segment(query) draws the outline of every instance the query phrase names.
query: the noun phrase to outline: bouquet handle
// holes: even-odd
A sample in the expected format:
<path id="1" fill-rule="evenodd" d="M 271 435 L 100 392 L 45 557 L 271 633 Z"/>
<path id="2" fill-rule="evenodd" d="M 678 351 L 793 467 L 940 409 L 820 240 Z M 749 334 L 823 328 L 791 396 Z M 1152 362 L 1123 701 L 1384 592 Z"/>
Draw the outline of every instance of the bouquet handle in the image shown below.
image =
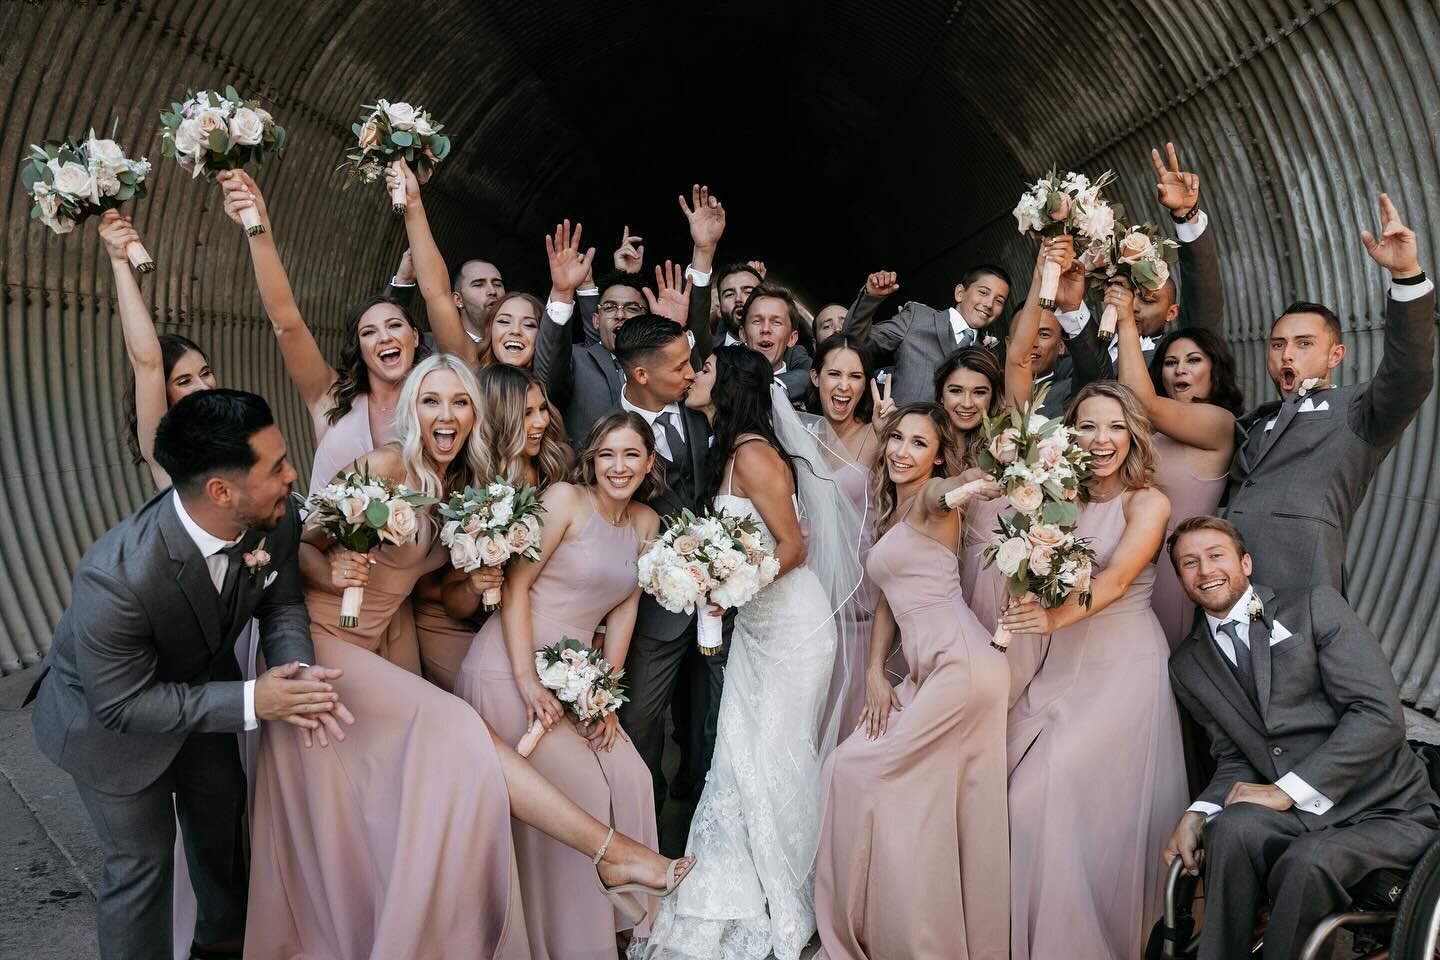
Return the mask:
<path id="1" fill-rule="evenodd" d="M 393 212 L 398 215 L 404 215 L 407 209 L 406 190 L 403 180 L 390 188 L 390 195 Z"/>
<path id="2" fill-rule="evenodd" d="M 1114 338 L 1118 317 L 1116 306 L 1107 304 L 1102 314 L 1097 333 L 1098 339 L 1103 342 L 1108 342 Z"/>
<path id="3" fill-rule="evenodd" d="M 261 220 L 258 210 L 252 205 L 242 208 L 239 213 L 242 224 L 248 236 L 257 236 L 265 233 L 266 229 Z"/>
<path id="4" fill-rule="evenodd" d="M 516 752 L 522 757 L 529 758 L 546 731 L 543 722 L 537 719 L 522 737 L 516 746 Z"/>
<path id="5" fill-rule="evenodd" d="M 364 595 L 364 587 L 346 587 L 342 593 L 339 627 L 346 629 L 353 629 L 359 625 L 359 617 Z"/>
<path id="6" fill-rule="evenodd" d="M 723 622 L 721 617 L 711 616 L 707 607 L 697 611 L 697 640 L 699 652 L 703 655 L 710 656 L 718 654 L 723 647 Z"/>
<path id="7" fill-rule="evenodd" d="M 990 644 L 993 648 L 1003 653 L 1007 651 L 1015 636 L 1002 624 L 998 624 L 992 636 Z M 1037 599 L 1035 594 L 1028 592 L 1021 597 L 1011 597 L 1007 599 L 1002 608 L 1002 613 L 1015 603 Z"/>
<path id="8" fill-rule="evenodd" d="M 1055 298 L 1058 291 L 1058 285 L 1061 271 L 1058 263 L 1047 259 L 1043 262 L 1038 301 L 1040 307 L 1044 309 L 1053 309 L 1056 304 Z"/>
<path id="9" fill-rule="evenodd" d="M 141 274 L 147 274 L 155 271 L 155 265 L 153 259 L 140 242 L 134 241 L 127 244 L 125 249 L 126 255 L 133 268 Z"/>

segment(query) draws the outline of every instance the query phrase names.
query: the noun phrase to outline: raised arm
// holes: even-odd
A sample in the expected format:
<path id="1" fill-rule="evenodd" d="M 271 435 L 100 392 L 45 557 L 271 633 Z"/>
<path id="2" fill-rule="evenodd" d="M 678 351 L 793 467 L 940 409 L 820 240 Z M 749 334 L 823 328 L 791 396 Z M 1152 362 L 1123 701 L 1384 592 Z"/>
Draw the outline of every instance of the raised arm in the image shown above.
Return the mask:
<path id="1" fill-rule="evenodd" d="M 685 324 L 693 336 L 692 359 L 697 370 L 712 351 L 714 338 L 710 307 L 715 253 L 726 226 L 726 212 L 718 198 L 710 194 L 707 185 L 692 185 L 691 203 L 687 204 L 683 195 L 678 197 L 679 204 L 688 221 L 692 245 L 692 256 L 688 274 L 693 283 Z"/>
<path id="2" fill-rule="evenodd" d="M 1144 407 L 1155 429 L 1184 444 L 1223 454 L 1226 461 L 1234 450 L 1235 416 L 1220 406 L 1204 402 L 1182 402 L 1157 394 L 1144 360 L 1138 327 L 1134 319 L 1134 293 L 1125 282 L 1116 282 L 1106 286 L 1105 303 L 1116 307 L 1119 380 L 1134 392 Z"/>
<path id="3" fill-rule="evenodd" d="M 1040 276 L 1044 262 L 1048 259 L 1059 264 L 1063 275 L 1070 269 L 1075 257 L 1073 238 L 1064 235 L 1047 239 L 1040 245 L 1025 302 L 1012 318 L 1009 337 L 1006 345 L 1004 377 L 1007 403 L 1018 408 L 1029 401 L 1034 382 L 1031 352 L 1038 334 L 1043 311 L 1039 304 Z"/>
<path id="4" fill-rule="evenodd" d="M 398 303 L 408 311 L 412 311 L 415 289 L 415 274 L 411 252 L 408 247 L 403 252 L 396 271 L 387 282 L 383 292 L 384 296 Z"/>
<path id="5" fill-rule="evenodd" d="M 869 275 L 865 284 L 850 307 L 844 320 L 843 331 L 878 350 L 892 351 L 902 342 L 913 320 L 914 312 L 908 305 L 902 309 L 897 317 L 878 324 L 874 322 L 875 315 L 884 300 L 899 290 L 897 275 L 894 271 L 879 271 Z"/>
<path id="6" fill-rule="evenodd" d="M 247 237 L 252 266 L 264 307 L 279 345 L 286 370 L 310 413 L 319 440 L 328 425 L 325 415 L 331 405 L 330 392 L 337 378 L 336 372 L 325 358 L 312 332 L 305 323 L 278 252 L 273 226 L 268 217 L 268 207 L 256 183 L 246 171 L 237 169 L 220 173 L 218 179 L 223 189 L 226 214 L 240 226 L 240 210 L 254 205 L 265 228 L 264 232 Z"/>
<path id="7" fill-rule="evenodd" d="M 1206 329 L 1223 337 L 1223 283 L 1214 232 L 1208 229 L 1208 216 L 1199 207 L 1200 181 L 1198 174 L 1181 170 L 1174 144 L 1166 143 L 1166 158 L 1162 160 L 1159 149 L 1152 149 L 1152 159 L 1157 175 L 1157 199 L 1170 213 L 1180 245 L 1179 268 L 1183 292 L 1180 302 L 1180 325 Z"/>
<path id="8" fill-rule="evenodd" d="M 544 240 L 551 279 L 551 288 L 537 340 L 533 371 L 545 382 L 553 402 L 563 406 L 573 393 L 572 338 L 577 285 L 594 282 L 589 279 L 594 253 L 593 247 L 582 255 L 579 247 L 583 226 L 577 223 L 572 231 L 569 220 L 556 226 L 553 236 L 547 234 Z"/>
<path id="9" fill-rule="evenodd" d="M 1349 422 L 1356 433 L 1368 442 L 1381 447 L 1396 443 L 1434 386 L 1435 320 L 1436 299 L 1434 284 L 1421 270 L 1415 233 L 1404 224 L 1387 194 L 1378 197 L 1382 230 L 1378 239 L 1368 231 L 1362 232 L 1362 240 L 1371 258 L 1390 273 L 1391 285 L 1387 305 L 1383 356 L 1367 388 L 1358 392 L 1349 410 Z"/>
<path id="10" fill-rule="evenodd" d="M 98 223 L 98 232 L 109 256 L 115 283 L 122 334 L 135 382 L 136 438 L 141 456 L 150 470 L 158 490 L 170 485 L 169 475 L 155 462 L 153 454 L 156 429 L 167 408 L 167 390 L 162 351 L 153 321 L 125 252 L 127 244 L 141 240 L 130 219 L 114 209 L 104 212 Z"/>
<path id="11" fill-rule="evenodd" d="M 467 334 L 454 298 L 446 265 L 432 234 L 420 192 L 419 182 L 403 159 L 389 165 L 386 171 L 387 185 L 392 186 L 403 178 L 406 196 L 405 225 L 418 286 L 426 307 L 426 314 L 439 351 L 459 356 L 473 369 L 479 365 L 479 347 Z"/>
<path id="12" fill-rule="evenodd" d="M 1077 256 L 1068 271 L 1062 272 L 1057 290 L 1055 317 L 1064 337 L 1067 353 L 1071 359 L 1070 395 L 1074 396 L 1089 383 L 1099 380 L 1116 379 L 1115 366 L 1106 347 L 1098 338 L 1098 328 L 1085 301 L 1087 278 L 1083 264 Z"/>

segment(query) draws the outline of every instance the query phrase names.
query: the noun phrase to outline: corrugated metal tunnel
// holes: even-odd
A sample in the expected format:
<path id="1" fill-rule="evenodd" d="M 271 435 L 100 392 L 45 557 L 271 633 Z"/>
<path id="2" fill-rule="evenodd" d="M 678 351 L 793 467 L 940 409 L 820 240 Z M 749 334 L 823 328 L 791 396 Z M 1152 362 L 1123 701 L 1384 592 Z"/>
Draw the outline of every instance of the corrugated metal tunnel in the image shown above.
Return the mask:
<path id="1" fill-rule="evenodd" d="M 1148 149 L 1172 138 L 1204 182 L 1202 197 L 1224 256 L 1227 324 L 1252 402 L 1266 396 L 1262 338 L 1283 304 L 1301 297 L 1334 305 L 1346 327 L 1345 382 L 1369 375 L 1381 349 L 1384 276 L 1363 254 L 1358 230 L 1375 225 L 1374 193 L 1386 189 L 1420 236 L 1422 263 L 1440 274 L 1440 10 L 1433 0 L 1158 0 L 1148 3 L 911 0 L 907 2 L 554 3 L 549 0 L 385 0 L 31 1 L 0 4 L 0 155 L 4 161 L 0 384 L 0 672 L 38 662 L 68 595 L 69 576 L 88 544 L 150 493 L 149 476 L 128 464 L 119 414 L 126 373 L 107 262 L 91 224 L 62 239 L 31 225 L 18 171 L 29 143 L 119 123 L 118 140 L 156 161 L 150 194 L 133 212 L 159 269 L 141 284 L 164 330 L 184 332 L 209 348 L 222 384 L 261 391 L 277 406 L 303 476 L 309 467 L 310 431 L 259 305 L 241 233 L 222 215 L 219 190 L 160 162 L 158 110 L 190 87 L 234 86 L 263 100 L 290 134 L 285 157 L 259 174 L 301 307 L 332 351 L 345 306 L 384 284 L 403 246 L 403 232 L 378 189 L 342 192 L 336 169 L 357 106 L 379 96 L 424 103 L 452 134 L 455 151 L 427 190 L 427 208 L 448 259 L 478 253 L 503 265 L 512 288 L 545 293 L 542 233 L 561 216 L 582 220 L 604 259 L 625 225 L 647 237 L 648 261 L 688 254 L 674 195 L 696 180 L 710 183 L 731 214 L 721 259 L 763 259 L 815 303 L 849 299 L 870 269 L 898 269 L 905 297 L 943 304 L 960 269 L 975 258 L 999 259 L 1023 275 L 1033 254 L 1009 215 L 1024 180 L 1051 167 L 1117 171 L 1125 206 L 1155 218 Z M 1407 701 L 1432 711 L 1440 704 L 1440 468 L 1434 395 L 1377 477 L 1350 539 L 1351 600 L 1382 637 Z"/>

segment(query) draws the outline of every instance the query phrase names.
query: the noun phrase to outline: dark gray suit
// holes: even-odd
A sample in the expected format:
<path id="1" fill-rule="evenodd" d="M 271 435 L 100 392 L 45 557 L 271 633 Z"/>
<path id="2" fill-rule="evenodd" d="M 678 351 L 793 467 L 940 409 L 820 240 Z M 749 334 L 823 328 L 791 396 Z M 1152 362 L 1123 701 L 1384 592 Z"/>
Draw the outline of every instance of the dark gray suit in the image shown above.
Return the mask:
<path id="1" fill-rule="evenodd" d="M 1439 803 L 1421 762 L 1406 742 L 1402 707 L 1387 659 L 1370 631 L 1331 587 L 1275 592 L 1257 585 L 1266 613 L 1249 628 L 1253 689 L 1247 691 L 1218 647 L 1203 613 L 1197 612 L 1195 626 L 1169 660 L 1176 699 L 1206 728 L 1218 768 L 1198 800 L 1222 806 L 1234 783 L 1272 784 L 1292 772 L 1334 805 L 1324 812 L 1278 811 L 1253 803 L 1236 803 L 1211 819 L 1204 832 L 1207 903 L 1200 952 L 1201 960 L 1227 960 L 1248 955 L 1255 913 L 1268 892 L 1275 903 L 1266 932 L 1265 957 L 1290 958 L 1319 918 L 1346 906 L 1345 888 L 1378 868 L 1408 869 L 1435 838 Z M 1268 640 L 1277 619 L 1292 635 L 1270 647 Z"/>
<path id="2" fill-rule="evenodd" d="M 243 681 L 233 650 L 236 638 L 249 619 L 258 618 L 266 663 L 314 662 L 297 556 L 300 522 L 293 502 L 278 527 L 263 534 L 272 562 L 263 574 L 239 569 L 230 609 L 224 609 L 204 559 L 181 523 L 167 488 L 95 542 L 76 571 L 70 603 L 55 630 L 31 719 L 41 752 L 72 776 L 95 825 L 105 860 L 97 904 L 101 957 L 171 959 L 173 847 L 177 812 L 198 904 L 196 941 L 212 942 L 243 936 L 247 882 L 244 821 L 246 790 L 235 734 L 244 728 Z M 243 550 L 254 550 L 263 535 L 251 530 L 242 541 Z"/>
<path id="3" fill-rule="evenodd" d="M 947 308 L 938 310 L 917 302 L 907 302 L 896 317 L 876 323 L 875 314 L 885 298 L 872 296 L 862 287 L 845 318 L 844 332 L 868 344 L 879 354 L 894 354 L 892 397 L 899 404 L 934 400 L 933 380 L 936 369 L 958 346 Z M 985 331 L 976 331 L 977 341 L 985 336 Z"/>
<path id="4" fill-rule="evenodd" d="M 1345 581 L 1344 560 L 1349 526 L 1379 465 L 1394 447 L 1434 386 L 1435 298 L 1434 291 L 1411 302 L 1388 299 L 1384 354 L 1372 380 L 1265 404 L 1237 422 L 1237 446 L 1231 468 L 1225 516 L 1244 534 L 1258 576 L 1278 589 L 1327 584 L 1343 593 Z M 1300 412 L 1307 400 L 1314 411 Z"/>

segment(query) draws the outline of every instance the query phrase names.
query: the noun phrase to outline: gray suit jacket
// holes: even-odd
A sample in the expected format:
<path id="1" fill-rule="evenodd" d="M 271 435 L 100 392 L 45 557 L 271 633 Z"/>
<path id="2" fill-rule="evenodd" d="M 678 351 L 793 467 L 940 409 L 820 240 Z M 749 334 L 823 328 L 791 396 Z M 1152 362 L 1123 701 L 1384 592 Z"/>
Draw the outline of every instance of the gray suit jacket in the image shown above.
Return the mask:
<path id="1" fill-rule="evenodd" d="M 1409 302 L 1388 300 L 1384 354 L 1372 380 L 1313 393 L 1307 399 L 1320 410 L 1302 413 L 1300 397 L 1267 403 L 1239 420 L 1236 452 L 1231 467 L 1225 516 L 1242 531 L 1254 561 L 1256 575 L 1279 589 L 1325 584 L 1344 592 L 1344 565 L 1347 532 L 1378 466 L 1396 444 L 1434 386 L 1435 297 L 1433 293 Z M 1272 416 L 1276 425 L 1265 430 Z"/>
<path id="2" fill-rule="evenodd" d="M 947 355 L 956 349 L 955 335 L 948 316 L 949 307 L 940 310 L 915 302 L 907 302 L 896 317 L 876 323 L 874 317 L 884 298 L 868 295 L 863 287 L 845 317 L 844 332 L 870 345 L 878 354 L 894 354 L 892 398 L 899 404 L 934 400 L 934 373 Z"/>
<path id="3" fill-rule="evenodd" d="M 263 575 L 240 570 L 235 613 L 226 619 L 204 559 L 179 521 L 168 487 L 100 538 L 84 556 L 75 574 L 70 604 L 57 625 L 38 690 L 32 721 L 39 749 L 77 780 L 99 791 L 126 796 L 148 787 L 165 771 L 191 733 L 243 730 L 243 685 L 233 643 L 249 618 L 257 618 L 267 664 L 315 661 L 297 556 L 301 524 L 293 501 L 278 527 L 263 534 L 272 562 Z M 244 539 L 246 551 L 258 546 L 262 535 L 252 530 Z"/>
<path id="4" fill-rule="evenodd" d="M 1304 814 L 1301 821 L 1311 830 L 1358 821 L 1378 812 L 1411 811 L 1440 805 L 1421 762 L 1406 742 L 1403 710 L 1387 659 L 1369 629 L 1336 592 L 1328 587 L 1277 592 L 1255 585 L 1266 612 L 1251 628 L 1252 665 L 1259 705 L 1242 688 L 1213 639 L 1207 619 L 1198 611 L 1192 631 L 1170 658 L 1170 673 L 1176 698 L 1207 731 L 1218 769 L 1198 799 L 1220 805 L 1235 782 L 1273 783 L 1291 771 L 1334 803 L 1324 814 Z M 1268 638 L 1277 619 L 1292 635 L 1270 647 Z"/>

